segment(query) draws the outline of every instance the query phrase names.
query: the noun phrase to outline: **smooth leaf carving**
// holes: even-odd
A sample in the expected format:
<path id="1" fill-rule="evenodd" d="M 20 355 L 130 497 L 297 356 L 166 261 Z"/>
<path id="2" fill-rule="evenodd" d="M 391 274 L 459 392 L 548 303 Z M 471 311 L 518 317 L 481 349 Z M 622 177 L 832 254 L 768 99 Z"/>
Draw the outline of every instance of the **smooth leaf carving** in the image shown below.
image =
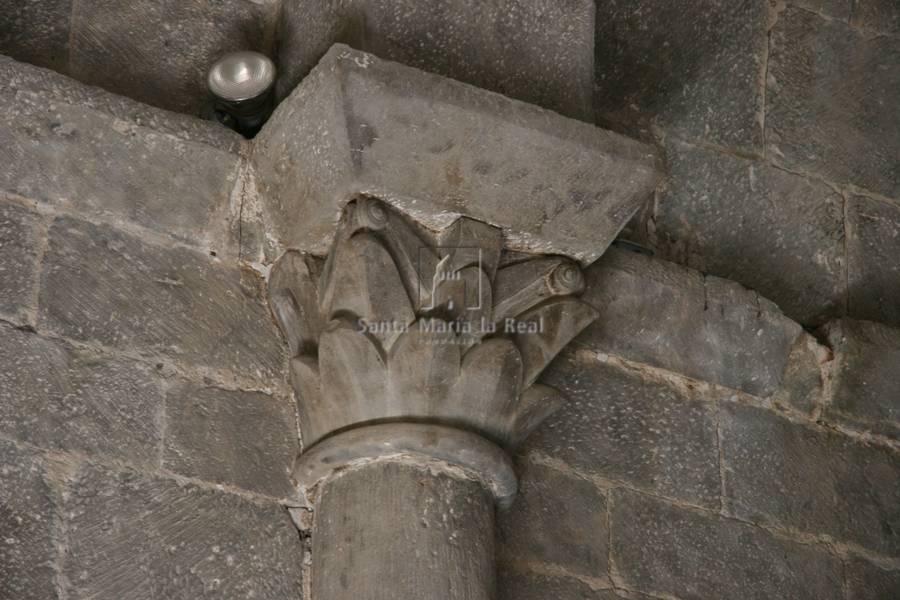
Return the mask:
<path id="1" fill-rule="evenodd" d="M 370 326 L 370 331 L 388 347 L 396 337 L 398 330 L 413 323 L 415 319 L 413 308 L 399 274 L 389 254 L 371 233 L 356 233 L 348 239 L 340 241 L 336 248 L 333 269 L 328 280 L 325 297 L 327 303 L 321 307 L 327 318 L 355 318 Z"/>
<path id="2" fill-rule="evenodd" d="M 328 423 L 340 418 L 339 406 L 331 405 L 323 401 L 317 357 L 302 355 L 291 358 L 290 371 L 291 382 L 297 397 L 297 405 L 300 421 L 301 435 L 304 440 L 310 440 L 318 437 L 317 432 L 327 429 Z"/>
<path id="3" fill-rule="evenodd" d="M 388 421 L 430 422 L 474 431 L 511 450 L 563 401 L 557 391 L 534 383 L 540 372 L 575 335 L 596 317 L 595 309 L 573 297 L 582 291 L 585 282 L 577 264 L 563 257 L 535 257 L 517 254 L 511 259 L 504 258 L 500 229 L 463 217 L 437 237 L 416 226 L 385 204 L 371 198 L 359 198 L 348 205 L 320 276 L 317 262 L 297 252 L 287 252 L 274 267 L 270 281 L 270 304 L 292 352 L 292 381 L 299 402 L 304 443 L 308 446 L 332 433 L 365 423 Z"/>
<path id="4" fill-rule="evenodd" d="M 323 323 L 318 304 L 318 282 L 320 266 L 313 257 L 296 251 L 287 251 L 273 270 L 269 282 L 269 296 L 271 305 L 277 321 L 288 342 L 292 355 L 315 348 Z"/>
<path id="5" fill-rule="evenodd" d="M 524 365 L 524 380 L 526 386 L 531 385 L 559 352 L 585 327 L 596 319 L 598 315 L 594 308 L 578 299 L 566 298 L 552 301 L 528 311 L 518 318 L 524 332 L 514 336 L 514 340 L 522 353 Z"/>
<path id="6" fill-rule="evenodd" d="M 441 405 L 449 399 L 450 391 L 456 383 L 460 370 L 460 349 L 456 343 L 456 334 L 452 331 L 448 322 L 438 319 L 421 319 L 399 338 L 389 358 L 389 377 L 392 394 L 396 402 L 411 406 L 417 413 L 434 414 L 441 410 Z"/>
<path id="7" fill-rule="evenodd" d="M 335 322 L 322 334 L 319 350 L 319 369 L 323 403 L 331 411 L 336 407 L 341 411 L 340 418 L 345 418 L 351 422 L 362 422 L 382 417 L 381 403 L 386 396 L 387 387 L 385 363 L 373 340 L 345 323 Z"/>
<path id="8" fill-rule="evenodd" d="M 503 338 L 491 338 L 470 349 L 463 358 L 462 372 L 454 393 L 453 405 L 466 413 L 482 412 L 499 415 L 512 415 L 516 413 L 520 396 L 523 374 L 523 365 L 521 353 L 511 340 Z M 497 419 L 487 424 L 494 429 L 491 433 L 494 439 L 506 441 L 508 430 L 503 419 Z"/>

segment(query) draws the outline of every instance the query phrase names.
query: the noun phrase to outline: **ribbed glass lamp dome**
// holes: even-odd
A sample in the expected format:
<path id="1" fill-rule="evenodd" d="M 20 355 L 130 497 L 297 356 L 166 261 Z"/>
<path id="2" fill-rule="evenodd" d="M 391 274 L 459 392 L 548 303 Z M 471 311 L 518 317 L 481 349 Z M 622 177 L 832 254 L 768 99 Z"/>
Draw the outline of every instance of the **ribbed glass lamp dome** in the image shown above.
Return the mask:
<path id="1" fill-rule="evenodd" d="M 230 102 L 238 102 L 254 98 L 266 92 L 274 82 L 276 70 L 272 61 L 261 53 L 250 51 L 241 51 L 228 54 L 216 62 L 211 68 L 208 75 L 208 87 L 215 96 Z"/>

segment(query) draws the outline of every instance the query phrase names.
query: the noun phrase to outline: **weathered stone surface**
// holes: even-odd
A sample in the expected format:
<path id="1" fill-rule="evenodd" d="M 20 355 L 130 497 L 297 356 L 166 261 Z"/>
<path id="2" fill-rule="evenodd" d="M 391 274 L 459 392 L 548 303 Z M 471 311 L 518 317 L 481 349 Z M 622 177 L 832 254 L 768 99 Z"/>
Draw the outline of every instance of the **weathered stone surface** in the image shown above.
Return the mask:
<path id="1" fill-rule="evenodd" d="M 402 422 L 381 422 L 352 428 L 329 437 L 307 449 L 297 462 L 293 475 L 299 492 L 307 497 L 314 496 L 318 485 L 333 475 L 362 464 L 404 458 L 402 462 L 423 465 L 443 465 L 458 475 L 464 473 L 481 482 L 483 489 L 489 492 L 499 507 L 506 508 L 512 504 L 517 490 L 517 479 L 510 456 L 501 448 L 478 434 L 460 428 L 430 423 Z"/>
<path id="2" fill-rule="evenodd" d="M 814 409 L 825 402 L 826 375 L 824 370 L 833 356 L 829 348 L 820 344 L 812 335 L 802 332 L 796 339 L 789 355 L 782 378 L 782 385 L 774 397 L 776 402 L 812 416 Z"/>
<path id="3" fill-rule="evenodd" d="M 418 598 L 440 600 L 490 600 L 496 597 L 496 581 L 494 561 L 494 510 L 491 495 L 478 482 L 421 467 L 394 462 L 382 462 L 347 471 L 325 483 L 316 510 L 312 538 L 311 597 L 335 600 L 389 600 Z"/>
<path id="4" fill-rule="evenodd" d="M 900 34 L 900 7 L 895 0 L 855 0 L 852 13 L 851 24 L 867 29 L 890 34 Z"/>
<path id="5" fill-rule="evenodd" d="M 72 75 L 80 80 L 157 106 L 198 115 L 206 96 L 206 71 L 217 59 L 228 52 L 239 50 L 271 51 L 276 3 L 267 1 L 222 0 L 215 2 L 182 2 L 178 0 L 136 0 L 124 5 L 114 0 L 81 0 L 73 14 L 71 56 Z"/>
<path id="6" fill-rule="evenodd" d="M 851 10 L 858 4 L 860 0 L 788 0 L 786 3 L 792 5 L 827 16 L 845 21 L 849 21 Z M 778 5 L 775 5 L 776 10 Z"/>
<path id="7" fill-rule="evenodd" d="M 39 216 L 21 205 L 0 201 L 0 314 L 17 321 L 22 322 L 26 320 L 29 311 L 33 309 L 33 297 L 43 230 L 43 225 Z"/>
<path id="8" fill-rule="evenodd" d="M 847 209 L 848 228 L 849 292 L 849 314 L 854 317 L 900 326 L 900 226 L 900 204 L 895 204 L 857 195 L 850 198 Z"/>
<path id="9" fill-rule="evenodd" d="M 62 71 L 68 68 L 68 49 L 70 18 L 72 0 L 22 0 L 6 6 L 0 18 L 0 54 L 11 56 L 19 60 Z"/>
<path id="10" fill-rule="evenodd" d="M 771 33 L 771 49 L 768 67 L 766 125 L 767 153 L 772 160 L 787 168 L 820 174 L 826 180 L 851 184 L 892 197 L 900 197 L 900 113 L 886 108 L 893 105 L 900 94 L 900 38 L 885 36 L 869 37 L 837 20 L 826 19 L 804 10 L 789 7 L 781 13 Z"/>
<path id="11" fill-rule="evenodd" d="M 276 82 L 276 93 L 279 100 L 287 97 L 294 89 L 310 72 L 334 43 L 348 44 L 360 37 L 359 33 L 363 25 L 359 20 L 353 17 L 354 0 L 317 1 L 313 0 L 283 0 L 281 4 L 278 23 L 277 56 L 278 78 Z"/>
<path id="12" fill-rule="evenodd" d="M 293 488 L 289 475 L 299 449 L 295 415 L 289 402 L 260 393 L 230 391 L 180 382 L 169 390 L 166 399 L 166 439 L 163 463 L 165 468 L 184 475 L 215 482 L 234 485 L 252 491 L 276 497 L 293 497 Z"/>
<path id="13" fill-rule="evenodd" d="M 792 345 L 801 333 L 800 326 L 783 315 L 777 306 L 735 283 L 698 273 L 672 263 L 618 248 L 610 248 L 603 257 L 586 270 L 587 285 L 583 300 L 593 305 L 600 315 L 575 341 L 594 350 L 653 365 L 692 377 L 766 397 L 776 392 L 779 388 Z"/>
<path id="14" fill-rule="evenodd" d="M 641 374 L 623 371 L 597 361 L 589 351 L 589 357 L 579 357 L 580 353 L 566 352 L 543 375 L 542 380 L 564 392 L 568 398 L 567 403 L 534 433 L 524 450 L 536 450 L 587 472 L 700 505 L 718 507 L 720 489 L 714 405 L 684 394 L 667 383 L 644 379 Z"/>
<path id="15" fill-rule="evenodd" d="M 168 133 L 185 140 L 208 144 L 227 151 L 238 152 L 243 139 L 240 135 L 216 123 L 161 109 L 85 84 L 53 71 L 17 61 L 5 56 L 0 56 L 0 82 L 10 90 L 41 95 L 49 102 L 58 102 L 106 113 L 119 120 L 126 121 L 164 133 Z"/>
<path id="16" fill-rule="evenodd" d="M 900 456 L 879 446 L 866 446 L 857 440 L 826 430 L 793 423 L 767 410 L 728 402 L 722 408 L 721 441 L 724 455 L 726 508 L 732 515 L 752 521 L 817 534 L 827 534 L 841 541 L 855 543 L 885 555 L 900 556 Z"/>
<path id="17" fill-rule="evenodd" d="M 44 464 L 38 457 L 6 441 L 0 440 L 0 536 L 0 597 L 19 600 L 58 600 L 54 569 L 56 558 L 53 527 L 54 503 L 50 487 L 45 479 Z"/>
<path id="18" fill-rule="evenodd" d="M 442 0 L 425 3 L 414 0 L 369 0 L 357 2 L 362 28 L 359 48 L 381 57 L 459 80 L 556 111 L 567 116 L 590 121 L 592 110 L 594 0 L 571 0 L 564 2 L 537 0 Z"/>
<path id="19" fill-rule="evenodd" d="M 158 466 L 161 440 L 163 393 L 151 367 L 136 362 L 115 360 L 91 355 L 63 344 L 5 325 L 0 325 L 0 430 L 6 435 L 47 449 L 69 451 L 115 458 L 150 466 Z"/>
<path id="20" fill-rule="evenodd" d="M 848 560 L 846 569 L 847 589 L 846 600 L 890 600 L 897 597 L 898 592 L 900 592 L 900 570 L 886 570 L 858 558 L 852 558 Z"/>
<path id="21" fill-rule="evenodd" d="M 92 598 L 127 598 L 135 600 L 218 598 L 280 600 L 301 596 L 302 547 L 296 531 L 284 509 L 275 504 L 256 504 L 237 496 L 128 471 L 116 472 L 98 467 L 84 466 L 74 473 L 65 505 L 69 545 L 64 574 L 69 582 L 68 597 L 73 600 Z"/>
<path id="22" fill-rule="evenodd" d="M 568 572 L 596 578 L 604 578 L 608 571 L 608 527 L 606 519 L 606 497 L 591 483 L 523 459 L 520 463 L 519 493 L 511 509 L 498 512 L 498 539 L 501 546 L 501 554 L 512 560 L 532 560 L 560 566 Z"/>
<path id="23" fill-rule="evenodd" d="M 843 319 L 828 326 L 827 333 L 829 343 L 834 350 L 835 362 L 833 369 L 832 397 L 825 411 L 825 419 L 854 427 L 900 438 L 900 375 L 896 372 L 900 361 L 900 329 L 871 322 Z"/>
<path id="24" fill-rule="evenodd" d="M 595 49 L 597 121 L 631 132 L 651 124 L 748 153 L 760 154 L 762 149 L 762 129 L 760 123 L 763 63 L 766 50 L 766 3 L 751 1 L 723 2 L 715 0 L 700 0 L 689 3 L 622 0 L 597 2 Z"/>
<path id="25" fill-rule="evenodd" d="M 94 225 L 60 216 L 51 227 L 49 248 L 44 263 L 39 300 L 39 328 L 45 327 L 76 340 L 97 342 L 120 349 L 131 349 L 156 356 L 160 354 L 194 365 L 223 370 L 260 379 L 268 385 L 282 376 L 283 350 L 268 311 L 261 301 L 261 286 L 254 274 L 223 266 L 202 254 L 179 247 L 167 248 L 147 243 L 107 227 Z"/>
<path id="26" fill-rule="evenodd" d="M 562 577 L 554 577 L 527 572 L 511 568 L 501 568 L 499 575 L 499 600 L 548 600 L 552 599 L 569 600 L 615 600 L 621 597 L 609 590 L 593 590 L 587 585 L 575 579 Z"/>
<path id="27" fill-rule="evenodd" d="M 593 66 L 594 1 L 589 0 L 555 2 L 544 0 L 435 0 L 425 3 L 414 0 L 347 0 L 339 2 L 323 2 L 319 0 L 285 0 L 282 12 L 280 58 L 282 76 L 279 86 L 284 96 L 307 74 L 332 43 L 341 42 L 375 55 L 455 79 L 551 109 L 571 117 L 590 121 Z"/>
<path id="28" fill-rule="evenodd" d="M 183 140 L 126 123 L 95 110 L 48 100 L 46 96 L 18 90 L 3 107 L 0 116 L 0 161 L 5 165 L 0 174 L 0 189 L 55 205 L 118 219 L 123 218 L 215 251 L 224 251 L 221 232 L 213 231 L 210 224 L 216 212 L 224 222 L 239 159 L 236 155 L 204 145 Z"/>
<path id="29" fill-rule="evenodd" d="M 622 490 L 614 493 L 611 521 L 612 556 L 620 577 L 629 588 L 656 596 L 661 594 L 686 600 L 705 600 L 711 598 L 726 600 L 768 600 L 774 598 L 789 598 L 797 600 L 842 599 L 840 561 L 822 546 L 806 545 L 775 537 L 756 527 L 707 513 L 684 509 L 641 495 Z"/>
<path id="30" fill-rule="evenodd" d="M 660 256 L 709 274 L 739 282 L 773 301 L 791 318 L 805 324 L 819 324 L 832 314 L 842 312 L 845 292 L 842 283 L 844 277 L 843 202 L 841 196 L 826 185 L 751 161 L 673 141 L 667 149 L 670 184 L 654 215 L 647 224 L 646 243 L 657 250 Z"/>
<path id="31" fill-rule="evenodd" d="M 462 214 L 502 227 L 511 248 L 533 252 L 566 254 L 588 263 L 598 257 L 656 185 L 657 173 L 652 149 L 628 139 L 508 98 L 337 45 L 281 106 L 258 137 L 255 158 L 262 201 L 278 240 L 284 245 L 323 255 L 332 237 L 341 206 L 360 192 L 385 200 L 438 231 Z"/>

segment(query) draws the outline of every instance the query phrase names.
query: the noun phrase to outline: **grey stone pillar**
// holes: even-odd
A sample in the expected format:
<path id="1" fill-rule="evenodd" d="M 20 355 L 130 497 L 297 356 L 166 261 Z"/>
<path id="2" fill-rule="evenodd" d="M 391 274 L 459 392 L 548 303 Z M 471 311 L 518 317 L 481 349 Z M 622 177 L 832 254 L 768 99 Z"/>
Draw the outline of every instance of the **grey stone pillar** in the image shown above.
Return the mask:
<path id="1" fill-rule="evenodd" d="M 311 581 L 314 600 L 488 600 L 495 597 L 493 538 L 493 506 L 510 504 L 517 489 L 509 454 L 563 400 L 556 390 L 535 382 L 540 372 L 571 339 L 597 316 L 594 309 L 577 298 L 584 284 L 579 266 L 567 258 L 503 253 L 501 230 L 464 216 L 439 234 L 430 233 L 375 199 L 360 197 L 348 203 L 325 263 L 302 253 L 288 252 L 277 261 L 270 278 L 270 303 L 293 353 L 291 364 L 305 449 L 294 472 L 296 482 L 314 510 Z"/>
<path id="2" fill-rule="evenodd" d="M 311 581 L 313 598 L 335 600 L 394 600 L 398 599 L 485 600 L 495 598 L 494 550 L 494 506 L 492 497 L 479 483 L 442 470 L 407 464 L 401 461 L 386 461 L 351 470 L 324 483 L 316 513 L 313 539 Z"/>

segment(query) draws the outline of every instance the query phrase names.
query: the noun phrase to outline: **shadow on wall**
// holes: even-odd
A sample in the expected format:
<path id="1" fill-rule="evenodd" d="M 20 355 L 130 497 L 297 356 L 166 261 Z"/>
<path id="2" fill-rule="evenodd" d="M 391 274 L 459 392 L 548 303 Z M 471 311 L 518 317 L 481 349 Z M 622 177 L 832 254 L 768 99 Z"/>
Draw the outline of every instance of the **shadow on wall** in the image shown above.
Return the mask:
<path id="1" fill-rule="evenodd" d="M 686 82 L 695 78 L 697 73 L 705 69 L 704 61 L 708 63 L 714 59 L 697 51 L 674 49 L 670 42 L 671 32 L 655 29 L 637 37 L 634 28 L 598 14 L 595 53 L 596 74 L 595 85 L 596 119 L 601 126 L 629 135 L 647 137 L 646 126 L 660 115 L 684 112 L 685 107 L 675 108 L 684 103 L 683 90 Z"/>
<path id="2" fill-rule="evenodd" d="M 435 0 L 425 3 L 414 0 L 324 0 L 183 2 L 179 0 L 136 0 L 123 6 L 113 0 L 50 0 L 20 3 L 0 17 L 0 51 L 18 60 L 60 71 L 79 80 L 162 108 L 198 115 L 206 98 L 205 72 L 221 55 L 242 49 L 262 52 L 275 60 L 282 74 L 278 89 L 279 97 L 286 97 L 334 43 L 343 43 L 385 58 L 490 89 L 583 120 L 592 121 L 594 0 L 572 0 L 560 4 L 519 0 Z"/>
<path id="3" fill-rule="evenodd" d="M 124 4 L 110 0 L 82 0 L 76 4 L 68 0 L 50 0 L 39 2 L 24 2 L 0 16 L 0 51 L 18 60 L 53 69 L 80 80 L 161 108 L 198 115 L 207 97 L 205 75 L 210 65 L 223 54 L 236 49 L 254 50 L 271 55 L 273 51 L 277 6 L 271 3 L 260 4 L 243 0 L 224 0 L 220 2 L 182 2 L 174 0 L 138 0 Z"/>
<path id="4" fill-rule="evenodd" d="M 295 87 L 334 43 L 340 42 L 380 57 L 458 80 L 540 106 L 580 120 L 592 121 L 593 58 L 595 9 L 593 0 L 571 0 L 564 2 L 525 0 L 351 0 L 291 0 L 284 3 L 279 21 L 279 64 L 282 72 L 278 95 L 283 98 Z"/>
<path id="5" fill-rule="evenodd" d="M 761 153 L 762 136 L 758 117 L 762 102 L 760 83 L 766 43 L 766 11 L 764 2 L 697 0 L 689 5 L 673 2 L 624 2 L 602 1 L 597 3 L 595 41 L 595 102 L 598 124 L 627 134 L 645 137 L 650 124 L 672 130 L 746 153 Z"/>

